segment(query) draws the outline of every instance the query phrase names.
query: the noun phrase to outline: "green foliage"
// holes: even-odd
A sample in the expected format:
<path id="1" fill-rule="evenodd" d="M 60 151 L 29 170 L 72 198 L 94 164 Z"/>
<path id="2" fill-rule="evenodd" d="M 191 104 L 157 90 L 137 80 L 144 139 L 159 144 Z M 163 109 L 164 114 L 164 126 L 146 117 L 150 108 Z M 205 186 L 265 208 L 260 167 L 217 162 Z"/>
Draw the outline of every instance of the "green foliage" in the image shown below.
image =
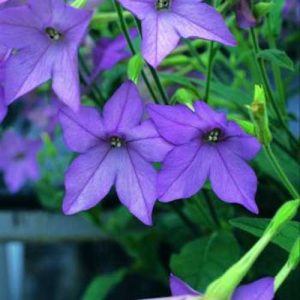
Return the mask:
<path id="1" fill-rule="evenodd" d="M 140 76 L 144 66 L 144 61 L 140 53 L 138 53 L 131 58 L 128 63 L 128 78 L 137 84 L 139 80 Z"/>
<path id="2" fill-rule="evenodd" d="M 91 282 L 86 291 L 82 299 L 83 300 L 105 300 L 107 295 L 118 283 L 120 283 L 126 274 L 126 270 L 122 269 L 122 270 L 117 271 L 110 274 L 102 275 L 97 277 Z"/>
<path id="3" fill-rule="evenodd" d="M 282 68 L 289 69 L 287 70 L 293 71 L 294 69 L 294 64 L 293 62 L 288 56 L 285 52 L 277 49 L 265 49 L 267 50 L 262 50 L 257 54 L 258 58 L 260 58 L 270 62 Z"/>
<path id="4" fill-rule="evenodd" d="M 205 290 L 208 284 L 219 276 L 239 258 L 240 252 L 239 246 L 234 236 L 229 231 L 219 231 L 221 232 L 216 232 L 209 236 L 197 239 L 185 245 L 179 253 L 172 256 L 171 261 L 171 269 L 174 274 L 178 276 L 198 290 Z"/>
<path id="5" fill-rule="evenodd" d="M 299 235 L 300 227 L 300 223 L 295 221 L 289 221 L 282 229 L 273 239 L 272 242 L 288 252 L 290 251 L 296 239 Z M 242 217 L 230 220 L 230 224 L 257 237 L 261 237 L 263 233 L 267 227 L 270 223 L 270 219 L 252 218 Z"/>

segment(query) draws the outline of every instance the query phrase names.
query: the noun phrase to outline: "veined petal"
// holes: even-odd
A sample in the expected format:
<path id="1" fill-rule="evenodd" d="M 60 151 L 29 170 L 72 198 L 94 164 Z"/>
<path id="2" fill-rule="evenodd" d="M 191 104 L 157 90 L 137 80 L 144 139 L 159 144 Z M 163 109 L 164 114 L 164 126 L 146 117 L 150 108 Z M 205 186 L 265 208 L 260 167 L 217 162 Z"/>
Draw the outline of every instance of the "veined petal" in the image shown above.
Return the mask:
<path id="1" fill-rule="evenodd" d="M 210 178 L 213 190 L 220 199 L 229 203 L 238 203 L 242 205 L 252 212 L 254 213 L 258 213 L 258 209 L 255 200 L 255 196 L 257 188 L 257 179 L 253 170 L 237 155 L 225 147 L 220 148 L 218 147 L 211 147 L 210 151 L 213 155 L 213 159 L 211 160 L 210 173 Z"/>
<path id="2" fill-rule="evenodd" d="M 163 160 L 168 152 L 172 149 L 173 146 L 164 140 L 159 134 L 152 121 L 148 120 L 140 125 L 131 129 L 129 132 L 126 132 L 126 136 L 127 144 L 130 149 L 133 149 L 146 159 L 147 161 L 152 162 L 159 162 Z"/>
<path id="3" fill-rule="evenodd" d="M 75 113 L 71 110 L 67 108 L 63 108 L 60 112 L 59 116 L 60 120 L 63 130 L 63 134 L 66 145 L 73 151 L 80 152 L 82 153 L 102 142 L 102 138 L 103 138 L 105 134 L 103 125 L 101 119 L 100 115 L 96 109 L 87 107 L 81 107 L 78 113 Z"/>
<path id="4" fill-rule="evenodd" d="M 8 48 L 12 48 L 16 49 L 23 48 L 30 45 L 34 45 L 38 40 L 42 41 L 47 39 L 43 35 L 39 30 L 39 24 L 38 20 L 32 13 L 28 6 L 24 5 L 19 7 L 14 7 L 0 10 L 0 43 Z"/>
<path id="5" fill-rule="evenodd" d="M 4 92 L 2 87 L 0 85 L 0 124 L 5 117 L 7 113 L 7 106 L 5 105 L 4 96 Z"/>
<path id="6" fill-rule="evenodd" d="M 65 214 L 72 214 L 92 208 L 106 196 L 114 183 L 117 174 L 118 158 L 115 151 L 111 151 L 111 147 L 107 144 L 102 144 L 91 149 L 74 160 L 68 170 L 65 176 L 65 185 L 66 193 L 63 205 L 63 210 Z"/>
<path id="7" fill-rule="evenodd" d="M 237 289 L 234 294 L 232 298 L 232 300 L 270 300 L 274 299 L 275 294 L 274 287 L 274 278 L 268 277 L 266 277 L 249 284 L 243 285 L 238 288 Z"/>
<path id="8" fill-rule="evenodd" d="M 171 150 L 164 161 L 158 177 L 158 188 L 159 200 L 163 202 L 169 202 L 177 199 L 188 198 L 197 193 L 202 187 L 208 176 L 209 169 L 211 158 L 210 152 L 206 150 L 207 145 L 202 145 L 200 141 L 196 140 L 188 144 L 178 146 Z"/>
<path id="9" fill-rule="evenodd" d="M 190 295 L 201 295 L 200 293 L 193 289 L 186 283 L 184 282 L 179 278 L 171 274 L 170 277 L 170 288 L 173 296 Z"/>
<path id="10" fill-rule="evenodd" d="M 118 0 L 121 4 L 123 6 L 137 16 L 141 20 L 148 16 L 151 13 L 155 13 L 155 1 L 151 0 Z"/>
<path id="11" fill-rule="evenodd" d="M 157 192 L 156 188 L 157 174 L 151 163 L 148 162 L 135 151 L 129 149 L 125 155 L 124 151 L 122 158 L 119 162 L 119 170 L 116 182 L 116 189 L 120 200 L 129 210 L 129 211 L 145 224 L 150 226 L 152 223 L 152 213 L 155 202 L 157 198 Z"/>
<path id="12" fill-rule="evenodd" d="M 54 91 L 60 100 L 70 107 L 75 111 L 79 110 L 80 102 L 79 77 L 78 70 L 77 49 L 71 49 L 67 47 L 62 47 L 63 46 L 55 48 L 59 52 L 56 52 L 54 67 L 53 72 L 52 86 Z"/>
<path id="13" fill-rule="evenodd" d="M 166 140 L 177 145 L 184 144 L 190 141 L 196 137 L 200 136 L 202 123 L 200 120 L 187 106 L 183 105 L 170 106 L 162 105 L 148 104 L 147 109 L 148 113 L 152 121 L 153 121 L 159 132 Z"/>
<path id="14" fill-rule="evenodd" d="M 34 48 L 29 47 L 18 50 L 15 54 L 12 54 L 6 62 L 5 69 L 5 100 L 8 105 L 18 98 L 50 79 L 51 75 L 51 70 L 55 57 L 55 53 L 50 45 L 46 43 L 42 43 L 38 48 Z"/>
<path id="15" fill-rule="evenodd" d="M 174 50 L 179 42 L 180 37 L 175 29 L 173 25 L 173 19 L 171 14 L 167 12 L 159 14 L 151 14 L 145 18 L 142 22 L 143 39 L 142 40 L 142 52 L 143 56 L 148 63 L 154 67 L 157 67 L 164 58 Z"/>
<path id="16" fill-rule="evenodd" d="M 258 140 L 254 137 L 245 133 L 239 126 L 239 125 L 234 122 L 230 121 L 226 129 L 226 133 L 227 139 L 221 142 L 219 147 L 225 147 L 239 156 L 244 159 L 249 160 L 253 159 L 261 149 L 261 146 Z"/>
<path id="17" fill-rule="evenodd" d="M 125 131 L 139 124 L 142 118 L 143 114 L 143 103 L 140 96 L 137 88 L 132 81 L 127 81 L 120 87 L 108 101 L 105 105 L 103 111 L 103 118 L 105 127 L 107 131 L 112 133 L 121 132 Z"/>
<path id="18" fill-rule="evenodd" d="M 173 25 L 181 36 L 185 38 L 192 37 L 196 37 L 208 40 L 211 40 L 223 43 L 223 44 L 231 46 L 235 46 L 236 42 L 233 36 L 230 32 L 228 28 L 221 15 L 212 7 L 206 4 L 202 3 L 186 3 L 186 1 L 175 0 L 172 4 Z"/>

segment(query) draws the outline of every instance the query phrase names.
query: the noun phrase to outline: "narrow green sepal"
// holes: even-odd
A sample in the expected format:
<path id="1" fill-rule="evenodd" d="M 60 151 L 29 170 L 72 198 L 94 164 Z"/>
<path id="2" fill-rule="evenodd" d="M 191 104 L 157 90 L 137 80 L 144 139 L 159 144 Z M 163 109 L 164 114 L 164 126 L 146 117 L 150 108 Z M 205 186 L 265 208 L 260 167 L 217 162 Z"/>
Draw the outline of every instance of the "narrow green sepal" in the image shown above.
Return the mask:
<path id="1" fill-rule="evenodd" d="M 137 84 L 141 75 L 144 65 L 144 61 L 140 53 L 139 53 L 135 55 L 129 60 L 127 74 L 128 74 L 128 78 L 134 82 L 136 84 Z"/>
<path id="2" fill-rule="evenodd" d="M 76 0 L 70 5 L 76 8 L 82 8 L 86 6 L 87 2 L 87 0 Z"/>

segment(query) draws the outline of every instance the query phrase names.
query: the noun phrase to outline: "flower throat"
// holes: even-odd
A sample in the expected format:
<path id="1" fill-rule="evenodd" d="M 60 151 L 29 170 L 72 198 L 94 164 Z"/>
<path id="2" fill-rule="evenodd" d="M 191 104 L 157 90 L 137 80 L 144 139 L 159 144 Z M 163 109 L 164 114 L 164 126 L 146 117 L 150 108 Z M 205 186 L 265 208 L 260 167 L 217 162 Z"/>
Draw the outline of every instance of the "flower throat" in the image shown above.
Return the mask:
<path id="1" fill-rule="evenodd" d="M 221 136 L 222 132 L 221 129 L 217 128 L 215 128 L 205 134 L 204 136 L 204 140 L 211 143 L 216 143 L 220 141 Z"/>
<path id="2" fill-rule="evenodd" d="M 170 8 L 171 4 L 171 0 L 156 0 L 156 10 L 160 11 L 161 10 L 165 10 Z"/>
<path id="3" fill-rule="evenodd" d="M 57 41 L 61 39 L 62 35 L 61 33 L 54 28 L 50 27 L 47 27 L 45 30 L 46 34 L 48 35 L 51 40 Z"/>

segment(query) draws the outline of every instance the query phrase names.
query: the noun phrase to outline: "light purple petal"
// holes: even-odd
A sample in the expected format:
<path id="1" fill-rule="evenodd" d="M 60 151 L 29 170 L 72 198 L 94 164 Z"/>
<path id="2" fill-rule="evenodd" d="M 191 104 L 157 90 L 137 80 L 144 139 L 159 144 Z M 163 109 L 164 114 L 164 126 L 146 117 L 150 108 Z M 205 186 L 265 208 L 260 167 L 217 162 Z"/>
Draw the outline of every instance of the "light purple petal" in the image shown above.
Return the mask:
<path id="1" fill-rule="evenodd" d="M 0 123 L 2 122 L 5 117 L 7 113 L 7 107 L 5 103 L 4 94 L 3 88 L 2 88 L 0 84 Z"/>
<path id="2" fill-rule="evenodd" d="M 200 119 L 204 121 L 210 126 L 218 126 L 222 128 L 223 127 L 227 124 L 226 115 L 223 113 L 219 113 L 215 111 L 208 105 L 205 102 L 201 101 L 195 101 L 194 103 L 195 113 L 198 115 Z"/>
<path id="3" fill-rule="evenodd" d="M 17 49 L 32 45 L 38 40 L 46 39 L 40 31 L 38 30 L 39 22 L 37 18 L 35 18 L 30 9 L 26 6 L 21 6 L 19 7 L 14 7 L 0 10 L 0 43 L 8 48 L 13 48 Z"/>
<path id="4" fill-rule="evenodd" d="M 201 144 L 200 140 L 196 140 L 186 145 L 177 146 L 169 153 L 163 163 L 158 179 L 158 188 L 159 200 L 163 202 L 167 202 L 178 199 L 184 198 L 188 198 L 197 193 L 201 188 L 207 179 L 211 160 L 211 155 L 209 151 L 207 151 L 207 146 Z"/>
<path id="5" fill-rule="evenodd" d="M 240 286 L 235 292 L 232 298 L 232 300 L 270 300 L 274 299 L 275 295 L 274 286 L 274 279 L 270 277 L 266 277 L 266 278 L 261 279 L 254 282 L 250 284 Z"/>
<path id="6" fill-rule="evenodd" d="M 139 299 L 142 300 L 199 300 L 199 296 L 193 296 L 187 295 L 183 295 L 181 296 L 177 296 L 167 297 L 159 298 L 143 299 Z"/>
<path id="7" fill-rule="evenodd" d="M 228 121 L 228 125 L 226 128 L 226 134 L 227 138 L 222 142 L 222 146 L 223 145 L 233 152 L 239 156 L 244 159 L 249 160 L 253 159 L 261 149 L 261 146 L 257 139 L 254 137 L 245 133 L 239 126 L 239 125 L 234 122 L 230 121 L 229 123 Z"/>
<path id="8" fill-rule="evenodd" d="M 59 50 L 59 55 L 56 55 L 56 58 L 53 71 L 53 77 L 52 86 L 54 91 L 60 100 L 70 107 L 75 111 L 79 110 L 80 102 L 79 77 L 78 70 L 77 53 L 77 49 L 70 50 L 66 47 Z"/>
<path id="9" fill-rule="evenodd" d="M 151 0 L 118 0 L 121 4 L 123 6 L 137 16 L 141 20 L 148 16 L 151 13 L 155 13 L 155 1 Z"/>
<path id="10" fill-rule="evenodd" d="M 126 132 L 126 136 L 127 144 L 130 149 L 133 149 L 146 159 L 147 161 L 154 162 L 159 162 L 163 160 L 168 152 L 172 149 L 173 146 L 165 141 L 159 134 L 156 129 L 152 121 L 148 120 L 140 125 L 131 129 L 129 132 Z"/>
<path id="11" fill-rule="evenodd" d="M 241 0 L 237 2 L 235 10 L 236 10 L 236 18 L 238 26 L 243 29 L 248 29 L 252 27 L 255 27 L 257 22 L 255 18 L 252 13 L 250 5 L 251 5 L 250 1 L 248 0 Z"/>
<path id="12" fill-rule="evenodd" d="M 190 141 L 201 134 L 201 129 L 202 123 L 198 117 L 185 105 L 178 105 L 174 106 L 158 105 L 151 104 L 147 106 L 147 110 L 152 120 L 156 126 L 160 134 L 168 141 L 177 145 L 184 144 Z"/>
<path id="13" fill-rule="evenodd" d="M 184 282 L 180 279 L 172 274 L 170 276 L 170 288 L 173 296 L 190 295 L 201 295 L 200 293 L 190 287 L 188 284 Z"/>
<path id="14" fill-rule="evenodd" d="M 154 67 L 158 66 L 163 59 L 174 50 L 179 42 L 180 38 L 178 33 L 175 29 L 172 24 L 173 20 L 172 15 L 168 13 L 162 14 L 151 14 L 144 19 L 142 23 L 142 30 L 143 34 L 142 45 L 142 52 L 143 56 L 148 63 Z"/>
<path id="15" fill-rule="evenodd" d="M 254 213 L 258 213 L 258 209 L 255 200 L 255 196 L 257 188 L 257 179 L 253 170 L 239 157 L 221 144 L 216 147 L 210 146 L 206 147 L 211 147 L 210 151 L 213 155 L 213 159 L 211 160 L 210 173 L 210 178 L 213 190 L 220 199 L 226 202 L 233 203 L 239 203 Z"/>
<path id="16" fill-rule="evenodd" d="M 196 37 L 208 40 L 211 40 L 223 43 L 223 44 L 231 46 L 235 46 L 236 42 L 233 36 L 228 29 L 221 15 L 217 12 L 215 8 L 203 3 L 194 3 L 178 0 L 174 0 L 172 4 L 172 12 L 173 16 L 172 21 L 174 26 L 181 36 L 185 38 L 192 37 Z"/>
<path id="17" fill-rule="evenodd" d="M 55 54 L 50 46 L 46 44 L 40 44 L 38 48 L 34 49 L 30 48 L 26 48 L 19 50 L 14 54 L 10 56 L 6 63 L 5 72 L 5 77 L 6 81 L 5 86 L 5 95 L 6 103 L 9 104 L 21 96 L 35 88 L 39 85 L 45 82 L 50 79 L 51 75 L 51 67 L 55 58 Z"/>
<path id="18" fill-rule="evenodd" d="M 105 127 L 108 132 L 113 134 L 127 130 L 138 125 L 142 119 L 143 113 L 143 103 L 140 96 L 137 88 L 132 81 L 127 81 L 120 87 L 108 101 L 105 105 L 103 111 L 103 118 Z"/>
<path id="19" fill-rule="evenodd" d="M 80 111 L 76 113 L 67 108 L 62 109 L 59 116 L 61 124 L 63 129 L 64 139 L 66 144 L 72 151 L 81 152 L 81 153 L 85 152 L 89 149 L 102 142 L 102 140 L 105 136 L 103 124 L 102 123 L 100 114 L 98 113 L 96 109 L 87 107 L 81 107 Z"/>
<path id="20" fill-rule="evenodd" d="M 4 180 L 7 187 L 10 192 L 11 193 L 15 193 L 19 191 L 22 188 L 26 181 L 26 173 L 24 168 L 21 164 L 11 163 L 6 169 L 4 173 Z"/>
<path id="21" fill-rule="evenodd" d="M 145 224 L 150 226 L 152 223 L 152 213 L 154 204 L 157 198 L 156 184 L 157 178 L 157 174 L 153 166 L 133 150 L 129 149 L 125 155 L 124 151 L 119 160 L 119 170 L 116 182 L 116 188 L 119 199 L 129 210 L 133 214 Z"/>
<path id="22" fill-rule="evenodd" d="M 119 163 L 118 158 L 115 151 L 111 151 L 110 145 L 103 143 L 91 149 L 74 160 L 68 170 L 65 176 L 65 185 L 66 193 L 63 204 L 63 210 L 65 214 L 72 214 L 92 208 L 98 203 L 107 195 L 115 181 L 117 171 L 117 167 Z"/>

